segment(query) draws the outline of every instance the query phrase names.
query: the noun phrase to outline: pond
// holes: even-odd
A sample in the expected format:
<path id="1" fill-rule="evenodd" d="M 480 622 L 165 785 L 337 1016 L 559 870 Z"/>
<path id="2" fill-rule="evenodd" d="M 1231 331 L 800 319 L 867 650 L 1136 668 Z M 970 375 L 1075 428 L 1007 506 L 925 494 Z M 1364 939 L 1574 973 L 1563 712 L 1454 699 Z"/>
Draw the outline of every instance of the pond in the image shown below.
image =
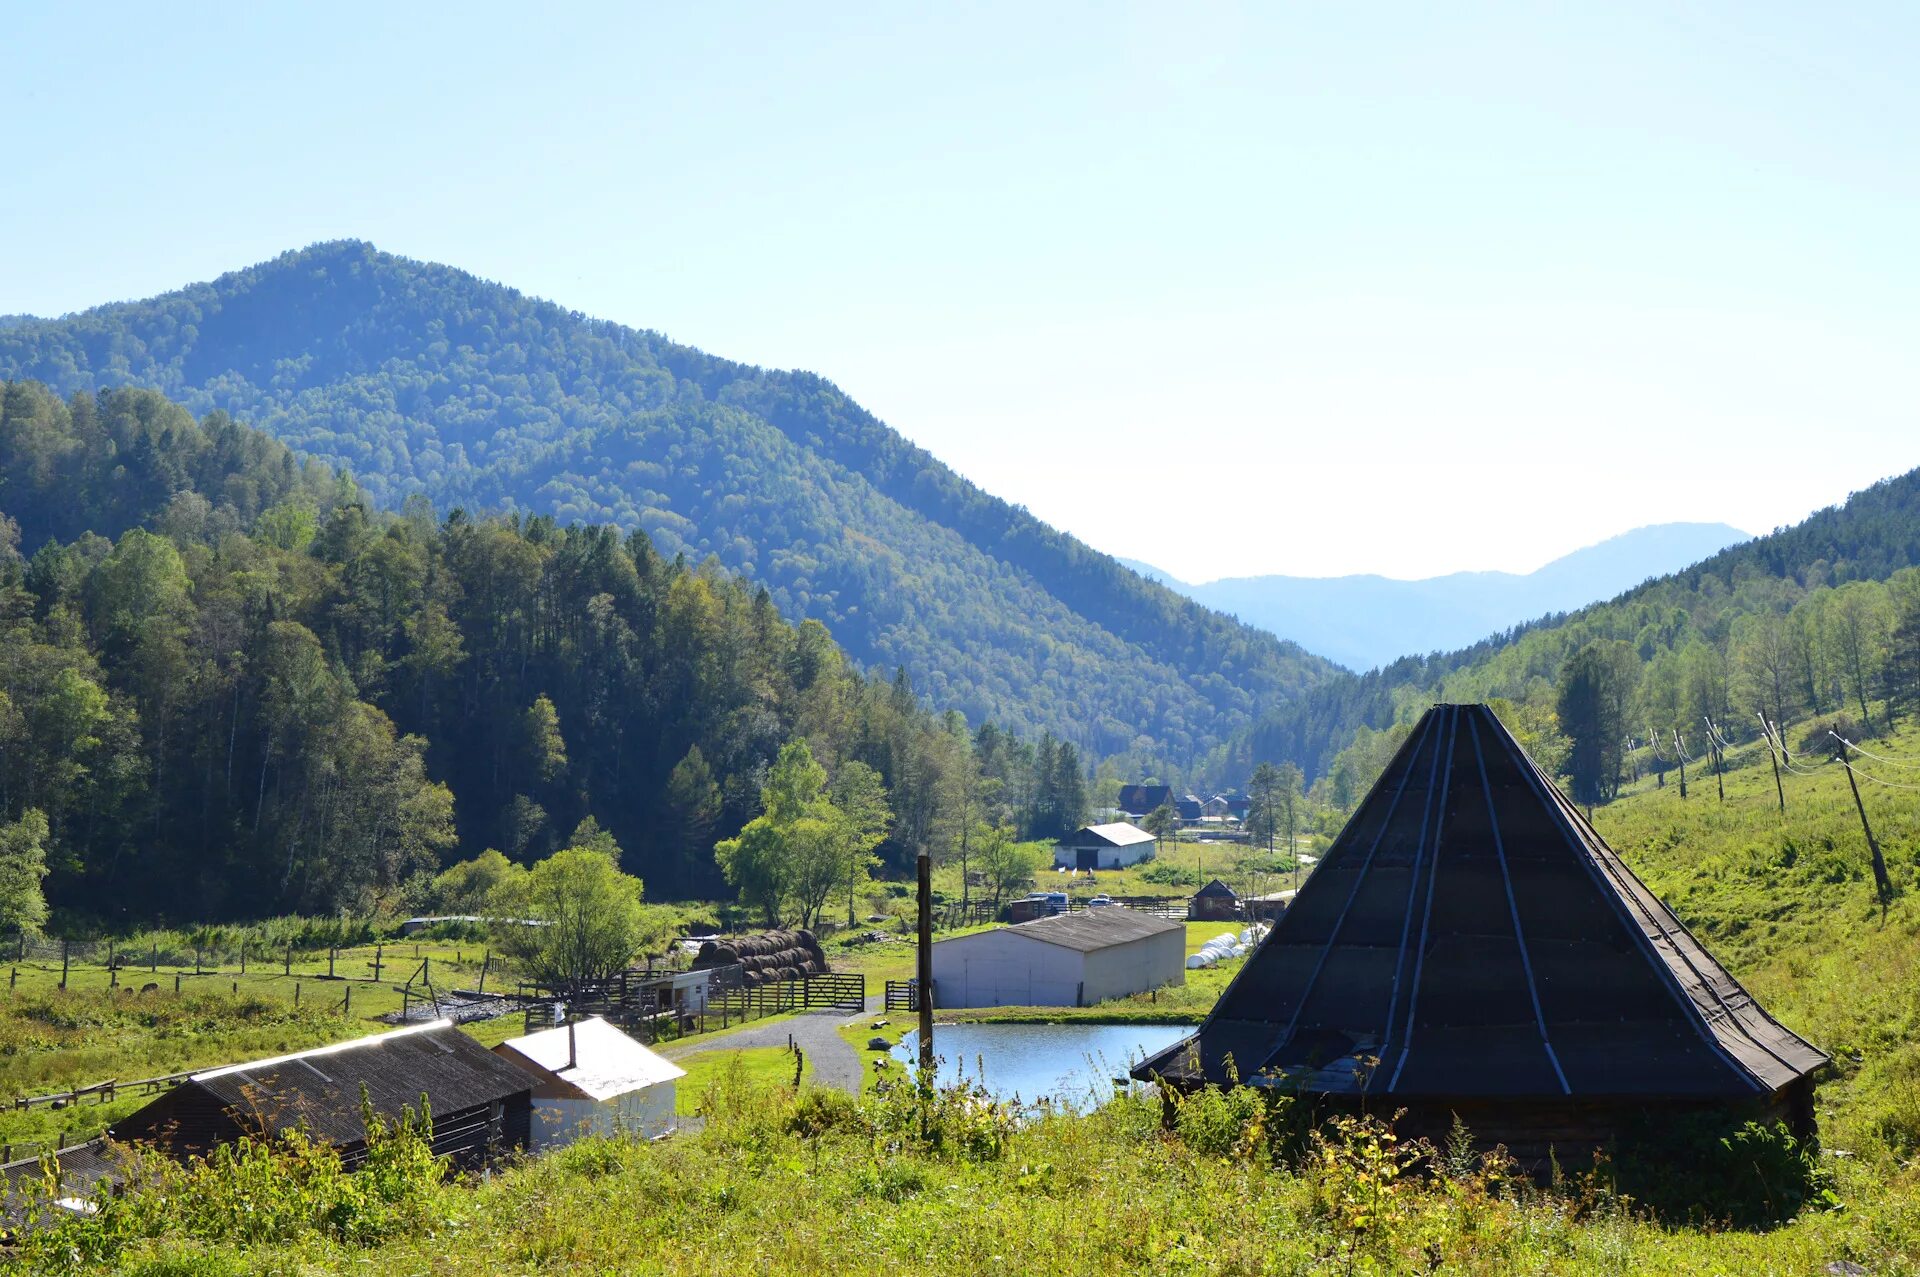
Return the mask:
<path id="1" fill-rule="evenodd" d="M 981 1082 L 994 1098 L 1032 1103 L 1044 1098 L 1083 1112 L 1109 1100 L 1115 1089 L 1114 1080 L 1142 1059 L 1192 1033 L 1192 1025 L 1051 1024 L 960 1024 L 936 1026 L 934 1037 L 940 1084 L 951 1084 L 963 1077 Z M 911 1070 L 917 1061 L 918 1031 L 910 1031 L 892 1051 L 893 1057 Z"/>

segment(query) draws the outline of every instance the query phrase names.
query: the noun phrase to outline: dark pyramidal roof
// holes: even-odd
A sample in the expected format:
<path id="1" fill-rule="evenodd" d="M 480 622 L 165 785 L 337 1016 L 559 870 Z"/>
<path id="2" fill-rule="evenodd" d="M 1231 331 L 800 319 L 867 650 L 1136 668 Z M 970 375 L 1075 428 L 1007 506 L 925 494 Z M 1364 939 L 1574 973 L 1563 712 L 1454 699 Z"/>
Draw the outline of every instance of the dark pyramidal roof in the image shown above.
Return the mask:
<path id="1" fill-rule="evenodd" d="M 1484 705 L 1439 705 L 1426 714 L 1287 910 L 1193 1037 L 1142 1063 L 1135 1076 L 1296 1087 L 1306 1092 L 1416 1098 L 1529 1097 L 1731 1098 L 1774 1093 L 1827 1061 L 1827 1057 L 1772 1019 L 1628 869 Z"/>

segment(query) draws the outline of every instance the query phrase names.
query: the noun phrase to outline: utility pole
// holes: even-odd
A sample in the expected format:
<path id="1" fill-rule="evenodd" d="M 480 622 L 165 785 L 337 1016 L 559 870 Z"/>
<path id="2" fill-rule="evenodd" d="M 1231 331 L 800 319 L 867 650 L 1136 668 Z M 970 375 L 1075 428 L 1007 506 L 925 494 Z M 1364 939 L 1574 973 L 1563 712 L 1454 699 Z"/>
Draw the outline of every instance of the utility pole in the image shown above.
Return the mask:
<path id="1" fill-rule="evenodd" d="M 1673 740 L 1679 767 L 1680 789 L 1680 795 L 1683 801 L 1688 797 L 1687 781 L 1685 768 L 1686 758 L 1682 744 L 1676 728 L 1673 732 Z"/>
<path id="2" fill-rule="evenodd" d="M 1719 801 L 1724 804 L 1723 755 L 1719 742 L 1719 734 L 1710 717 L 1702 718 L 1709 733 L 1708 737 L 1714 768 Z"/>
<path id="3" fill-rule="evenodd" d="M 1878 896 L 1884 917 L 1892 896 L 1893 890 L 1881 849 L 1870 827 L 1851 764 L 1843 755 L 1840 759 L 1847 772 L 1850 787 L 1869 847 Z"/>
<path id="4" fill-rule="evenodd" d="M 933 1046 L 933 990 L 931 874 L 930 854 L 923 846 L 917 857 L 917 893 L 918 915 L 917 940 L 917 999 L 919 1026 L 918 1059 L 925 1078 L 931 1084 L 935 1062 Z"/>
<path id="5" fill-rule="evenodd" d="M 1776 785 L 1780 812 L 1784 816 L 1786 809 L 1778 756 L 1775 752 L 1775 744 L 1766 717 L 1757 711 L 1756 713 L 1761 722 Z"/>

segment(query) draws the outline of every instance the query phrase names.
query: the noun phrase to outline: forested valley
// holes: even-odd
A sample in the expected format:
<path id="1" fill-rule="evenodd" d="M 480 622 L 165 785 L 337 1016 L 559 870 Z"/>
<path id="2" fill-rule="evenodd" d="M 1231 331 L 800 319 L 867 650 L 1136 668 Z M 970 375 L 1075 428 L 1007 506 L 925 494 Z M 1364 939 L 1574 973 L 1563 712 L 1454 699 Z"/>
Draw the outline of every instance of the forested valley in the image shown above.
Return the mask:
<path id="1" fill-rule="evenodd" d="M 40 379 L 61 394 L 140 385 L 162 391 L 198 414 L 220 409 L 353 476 L 384 509 L 423 493 L 439 511 L 504 512 L 645 533 L 659 555 L 716 562 L 757 585 L 788 620 L 819 620 L 863 668 L 911 670 L 925 702 L 1037 738 L 1047 731 L 1093 756 L 1124 756 L 1131 771 L 1169 773 L 1335 673 L 1334 665 L 1270 634 L 1201 607 L 978 488 L 891 429 L 822 377 L 735 364 L 650 333 L 592 319 L 461 272 L 342 242 L 322 244 L 164 296 L 0 329 L 0 377 Z M 1092 499 L 1146 500 L 1151 480 L 1092 494 Z"/>
<path id="2" fill-rule="evenodd" d="M 0 833 L 9 862 L 44 858 L 47 899 L 69 927 L 409 908 L 443 865 L 493 849 L 522 864 L 572 844 L 613 847 L 655 899 L 765 893 L 766 883 L 723 884 L 713 849 L 759 815 L 770 766 L 785 754 L 830 813 L 862 807 L 851 858 L 823 872 L 864 874 L 877 858 L 898 868 L 929 844 L 995 847 L 1072 828 L 1087 812 L 1086 762 L 1072 744 L 930 710 L 907 671 L 861 673 L 818 621 L 785 622 L 766 588 L 703 562 L 663 554 L 646 533 L 537 515 L 437 515 L 422 496 L 383 513 L 351 479 L 214 410 L 200 420 L 153 390 L 121 389 L 63 397 L 24 380 L 0 392 Z"/>

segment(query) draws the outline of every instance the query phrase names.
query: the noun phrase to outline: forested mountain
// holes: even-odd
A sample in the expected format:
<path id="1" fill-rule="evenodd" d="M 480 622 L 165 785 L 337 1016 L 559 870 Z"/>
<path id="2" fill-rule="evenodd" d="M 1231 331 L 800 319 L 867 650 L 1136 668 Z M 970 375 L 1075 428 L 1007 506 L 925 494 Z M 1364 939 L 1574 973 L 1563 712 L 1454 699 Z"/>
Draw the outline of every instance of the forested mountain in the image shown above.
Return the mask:
<path id="1" fill-rule="evenodd" d="M 787 743 L 803 739 L 835 785 L 869 767 L 888 815 L 879 851 L 897 864 L 922 847 L 943 853 L 983 827 L 1045 836 L 1074 826 L 1089 805 L 1083 763 L 1072 746 L 1043 735 L 1031 742 L 923 708 L 905 681 L 856 672 L 819 622 L 787 623 L 758 585 L 660 554 L 645 534 L 539 516 L 439 517 L 417 496 L 398 514 L 378 510 L 349 479 L 216 411 L 199 421 L 154 391 L 125 389 L 61 399 L 34 382 L 0 386 L 0 827 L 45 829 L 51 903 L 111 923 L 165 918 L 206 920 L 399 904 L 443 862 L 494 847 L 523 862 L 574 841 L 611 835 L 655 898 L 722 896 L 713 847 L 756 814 L 765 769 Z"/>
<path id="2" fill-rule="evenodd" d="M 716 557 L 728 570 L 765 586 L 782 615 L 820 620 L 860 663 L 887 671 L 906 666 L 925 701 L 1023 732 L 1049 730 L 1096 754 L 1186 761 L 1332 675 L 1332 665 L 1292 644 L 1208 611 L 973 486 L 816 376 L 736 365 L 645 332 L 597 321 L 449 268 L 392 257 L 359 242 L 327 243 L 158 298 L 0 329 L 0 376 L 41 379 L 63 394 L 124 386 L 155 387 L 199 413 L 223 410 L 330 464 L 345 468 L 386 507 L 422 492 L 440 509 L 521 511 L 645 532 L 661 556 Z"/>
<path id="3" fill-rule="evenodd" d="M 1588 604 L 1698 561 L 1749 537 L 1738 529 L 1719 523 L 1669 523 L 1635 529 L 1560 557 L 1530 573 L 1462 572 L 1409 581 L 1367 574 L 1320 578 L 1267 575 L 1185 583 L 1143 564 L 1129 564 L 1206 606 L 1292 639 L 1354 670 L 1372 669 L 1406 655 L 1452 650 L 1514 625 Z"/>
<path id="4" fill-rule="evenodd" d="M 1402 659 L 1376 671 L 1334 679 L 1278 714 L 1267 717 L 1235 745 L 1233 767 L 1246 768 L 1254 757 L 1291 758 L 1342 787 L 1357 781 L 1390 742 L 1371 735 L 1409 721 L 1433 701 L 1511 701 L 1517 726 L 1542 756 L 1564 755 L 1582 730 L 1610 750 L 1617 771 L 1623 738 L 1681 735 L 1683 746 L 1699 756 L 1707 717 L 1738 740 L 1759 734 L 1759 715 L 1786 724 L 1805 714 L 1852 713 L 1864 731 L 1873 727 L 1872 703 L 1884 699 L 1895 713 L 1920 694 L 1920 469 L 1872 486 L 1796 525 L 1724 550 L 1704 561 L 1568 615 L 1545 618 L 1451 653 Z M 1583 728 L 1566 718 L 1576 707 L 1564 701 L 1570 669 L 1590 676 L 1596 663 L 1605 667 L 1595 683 L 1609 703 L 1602 726 Z M 1360 735 L 1344 770 L 1341 754 Z"/>

